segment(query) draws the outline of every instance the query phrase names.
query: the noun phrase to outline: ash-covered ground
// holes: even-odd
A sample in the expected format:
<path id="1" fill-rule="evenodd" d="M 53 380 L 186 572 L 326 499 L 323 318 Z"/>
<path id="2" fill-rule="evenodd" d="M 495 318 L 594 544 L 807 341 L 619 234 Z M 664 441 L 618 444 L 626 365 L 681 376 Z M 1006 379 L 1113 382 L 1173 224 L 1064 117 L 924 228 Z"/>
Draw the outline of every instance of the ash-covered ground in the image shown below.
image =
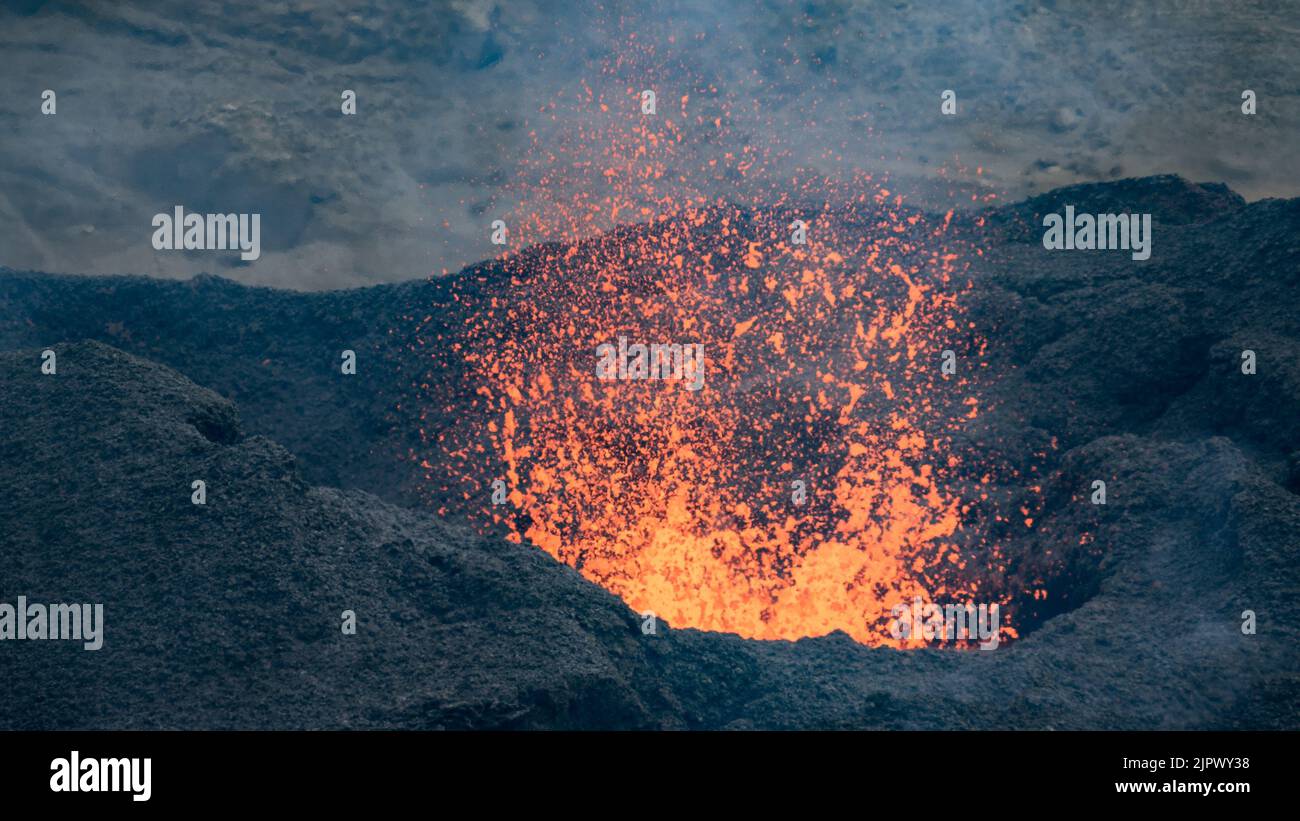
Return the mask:
<path id="1" fill-rule="evenodd" d="M 464 365 L 447 352 L 413 353 L 404 318 L 428 318 L 453 335 L 477 292 L 523 299 L 508 283 L 528 254 L 430 281 L 310 295 L 252 288 L 206 275 L 187 282 L 0 271 L 0 600 L 105 603 L 105 647 L 89 653 L 73 642 L 5 642 L 4 728 L 1085 728 L 1300 728 L 1300 657 L 1294 620 L 1300 535 L 1300 200 L 1246 202 L 1225 187 L 1157 177 L 1057 190 L 1027 202 L 955 218 L 954 231 L 979 248 L 965 309 L 984 339 L 984 411 L 963 433 L 961 448 L 992 454 L 1011 469 L 995 477 L 992 495 L 1016 500 L 1031 480 L 1039 489 L 1036 527 L 996 534 L 1014 550 L 1008 579 L 1046 578 L 1050 603 L 1025 614 L 1021 639 L 990 651 L 868 649 L 842 634 L 770 643 L 664 625 L 645 636 L 636 612 L 538 549 L 476 532 L 456 514 L 435 516 L 425 473 L 408 456 L 425 446 L 410 424 L 412 385 L 435 386 L 427 427 L 451 426 L 474 392 Z M 1041 216 L 1069 204 L 1081 210 L 1153 212 L 1156 225 L 1151 260 L 1135 264 L 1126 253 L 1052 253 L 1041 247 Z M 344 378 L 337 367 L 340 349 L 357 351 L 358 374 Z M 190 504 L 192 479 L 207 481 L 207 505 Z M 357 612 L 357 635 L 340 634 L 340 611 Z M 1089 503 L 1093 480 L 1107 481 L 1107 505 Z M 40 373 L 43 349 L 57 352 L 57 375 Z M 1256 352 L 1257 373 L 1242 374 L 1241 351 Z M 1241 631 L 1244 610 L 1256 613 L 1257 633 Z"/>

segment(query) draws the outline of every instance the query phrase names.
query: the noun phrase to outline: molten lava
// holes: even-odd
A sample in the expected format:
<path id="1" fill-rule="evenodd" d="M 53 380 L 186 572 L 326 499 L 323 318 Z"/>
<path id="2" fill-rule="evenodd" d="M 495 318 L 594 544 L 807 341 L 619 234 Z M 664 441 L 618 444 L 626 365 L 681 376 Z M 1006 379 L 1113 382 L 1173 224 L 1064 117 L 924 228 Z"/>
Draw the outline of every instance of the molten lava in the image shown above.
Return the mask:
<path id="1" fill-rule="evenodd" d="M 608 126 L 574 130 L 567 141 L 536 148 L 517 194 L 515 248 L 454 296 L 466 325 L 439 341 L 468 363 L 475 398 L 455 411 L 457 423 L 429 438 L 440 450 L 423 463 L 446 468 L 463 483 L 463 495 L 521 542 L 532 543 L 640 610 L 672 624 L 765 639 L 793 639 L 841 630 L 868 645 L 921 646 L 922 640 L 891 637 L 890 610 L 902 601 L 999 601 L 962 572 L 970 561 L 955 538 L 967 507 L 947 486 L 960 463 L 949 437 L 980 410 L 966 376 L 940 370 L 945 349 L 977 357 L 981 344 L 958 304 L 969 283 L 947 234 L 950 218 L 928 219 L 862 173 L 843 185 L 822 176 L 764 179 L 762 152 L 683 158 L 689 128 L 724 128 L 724 118 L 691 113 L 689 94 L 661 117 L 642 117 L 632 86 L 604 95 L 588 89 L 575 104 Z M 703 346 L 703 385 L 694 391 L 688 380 L 597 379 L 598 347 L 621 340 Z M 754 206 L 706 192 L 724 169 L 759 185 Z M 486 489 L 497 478 L 506 482 L 509 504 L 490 506 Z M 794 220 L 806 224 L 806 243 L 795 243 Z M 587 182 L 572 196 L 574 176 Z"/>

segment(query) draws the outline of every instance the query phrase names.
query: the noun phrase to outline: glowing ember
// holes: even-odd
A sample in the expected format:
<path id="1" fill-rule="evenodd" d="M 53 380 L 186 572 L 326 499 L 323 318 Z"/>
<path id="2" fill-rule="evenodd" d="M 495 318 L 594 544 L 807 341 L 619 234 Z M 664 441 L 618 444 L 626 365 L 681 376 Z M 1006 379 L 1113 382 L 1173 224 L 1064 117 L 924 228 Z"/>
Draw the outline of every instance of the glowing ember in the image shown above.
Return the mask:
<path id="1" fill-rule="evenodd" d="M 609 97 L 586 88 L 566 122 L 598 122 L 529 157 L 518 187 L 512 246 L 559 239 L 498 260 L 504 274 L 455 291 L 467 327 L 440 341 L 469 364 L 476 396 L 455 426 L 436 435 L 442 453 L 425 457 L 423 464 L 445 466 L 473 489 L 462 492 L 474 505 L 488 501 L 482 489 L 501 476 L 509 487 L 509 505 L 483 506 L 514 540 L 532 543 L 624 599 L 672 624 L 770 639 L 791 639 L 842 630 L 863 643 L 920 646 L 889 635 L 890 609 L 901 602 L 1005 602 L 995 591 L 977 589 L 956 536 L 968 508 L 946 488 L 960 463 L 947 438 L 980 409 L 964 377 L 940 373 L 943 350 L 980 351 L 974 330 L 961 314 L 957 297 L 969 286 L 947 238 L 949 219 L 929 221 L 864 174 L 843 185 L 822 177 L 766 178 L 768 152 L 681 155 L 685 128 L 725 128 L 726 104 L 716 96 L 695 115 L 688 94 L 653 117 L 642 117 L 637 88 L 626 86 Z M 703 389 L 682 380 L 598 380 L 598 345 L 634 342 L 703 346 Z M 709 197 L 702 189 L 729 175 L 746 180 L 759 207 L 736 204 L 745 196 Z M 807 244 L 792 241 L 795 219 L 807 224 Z"/>

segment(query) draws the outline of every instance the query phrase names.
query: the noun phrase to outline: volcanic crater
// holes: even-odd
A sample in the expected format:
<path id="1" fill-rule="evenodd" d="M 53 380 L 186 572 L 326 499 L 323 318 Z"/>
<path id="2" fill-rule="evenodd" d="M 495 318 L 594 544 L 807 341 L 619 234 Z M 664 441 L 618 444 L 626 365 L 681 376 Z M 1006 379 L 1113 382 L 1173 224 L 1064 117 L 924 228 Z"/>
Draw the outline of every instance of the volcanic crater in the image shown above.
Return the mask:
<path id="1" fill-rule="evenodd" d="M 1297 592 L 1300 315 L 1300 201 L 1246 202 L 1223 187 L 1160 177 L 1064 189 L 1019 204 L 931 215 L 886 197 L 808 215 L 810 247 L 790 245 L 790 212 L 708 207 L 576 242 L 536 246 L 431 281 L 312 295 L 245 287 L 210 275 L 183 282 L 0 271 L 0 367 L 5 435 L 0 482 L 6 589 L 106 604 L 107 641 L 98 654 L 22 655 L 0 718 L 5 727 L 1171 727 L 1294 727 L 1300 710 L 1295 628 L 1286 617 Z M 930 600 L 999 601 L 1011 639 L 991 652 L 894 641 L 879 614 L 915 593 Z M 1154 213 L 1153 257 L 1044 254 L 1032 227 L 1066 200 L 1099 212 Z M 704 344 L 707 384 L 697 395 L 673 383 L 596 381 L 595 347 L 618 336 Z M 338 636 L 338 611 L 352 608 L 363 626 L 356 637 Z M 210 504 L 189 505 L 189 481 L 206 477 Z M 58 353 L 58 376 L 40 375 L 40 350 Z M 357 375 L 340 375 L 338 356 L 356 350 Z M 1258 354 L 1258 373 L 1240 371 L 1244 349 Z M 491 504 L 497 479 L 508 487 L 507 505 Z M 1258 633 L 1241 630 L 1244 611 L 1258 615 Z M 805 504 L 793 503 L 791 482 L 806 482 Z M 656 632 L 643 632 L 645 610 L 660 618 Z"/>

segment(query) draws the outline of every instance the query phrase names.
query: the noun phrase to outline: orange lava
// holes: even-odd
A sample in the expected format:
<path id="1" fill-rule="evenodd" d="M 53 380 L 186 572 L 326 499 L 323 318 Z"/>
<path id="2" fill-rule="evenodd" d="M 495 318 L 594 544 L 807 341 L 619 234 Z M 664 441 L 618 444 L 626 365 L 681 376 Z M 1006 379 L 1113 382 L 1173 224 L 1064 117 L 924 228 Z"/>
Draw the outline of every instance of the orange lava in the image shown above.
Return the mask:
<path id="1" fill-rule="evenodd" d="M 945 483 L 960 463 L 948 439 L 980 410 L 966 377 L 941 373 L 942 351 L 979 345 L 959 302 L 969 285 L 946 235 L 950 219 L 927 219 L 863 172 L 844 183 L 815 174 L 767 179 L 763 149 L 712 156 L 680 148 L 695 128 L 726 128 L 725 100 L 661 97 L 659 114 L 643 117 L 635 85 L 603 92 L 587 89 L 571 102 L 582 114 L 561 119 L 592 124 L 526 158 L 511 226 L 511 251 L 496 261 L 506 271 L 485 291 L 458 295 L 466 325 L 449 343 L 470 366 L 475 396 L 459 430 L 440 433 L 437 461 L 475 490 L 465 492 L 517 541 L 533 544 L 617 595 L 639 612 L 652 612 L 672 625 L 771 639 L 795 639 L 840 630 L 868 645 L 921 646 L 889 634 L 890 608 L 899 603 L 998 601 L 972 583 L 954 583 L 967 561 L 955 538 L 966 508 Z M 704 345 L 704 387 L 692 392 L 683 380 L 598 380 L 596 348 L 621 336 L 632 342 Z M 754 200 L 711 193 L 727 172 L 750 182 Z M 507 483 L 508 504 L 490 506 L 486 489 L 496 477 Z M 793 244 L 791 223 L 806 222 L 807 244 Z"/>

